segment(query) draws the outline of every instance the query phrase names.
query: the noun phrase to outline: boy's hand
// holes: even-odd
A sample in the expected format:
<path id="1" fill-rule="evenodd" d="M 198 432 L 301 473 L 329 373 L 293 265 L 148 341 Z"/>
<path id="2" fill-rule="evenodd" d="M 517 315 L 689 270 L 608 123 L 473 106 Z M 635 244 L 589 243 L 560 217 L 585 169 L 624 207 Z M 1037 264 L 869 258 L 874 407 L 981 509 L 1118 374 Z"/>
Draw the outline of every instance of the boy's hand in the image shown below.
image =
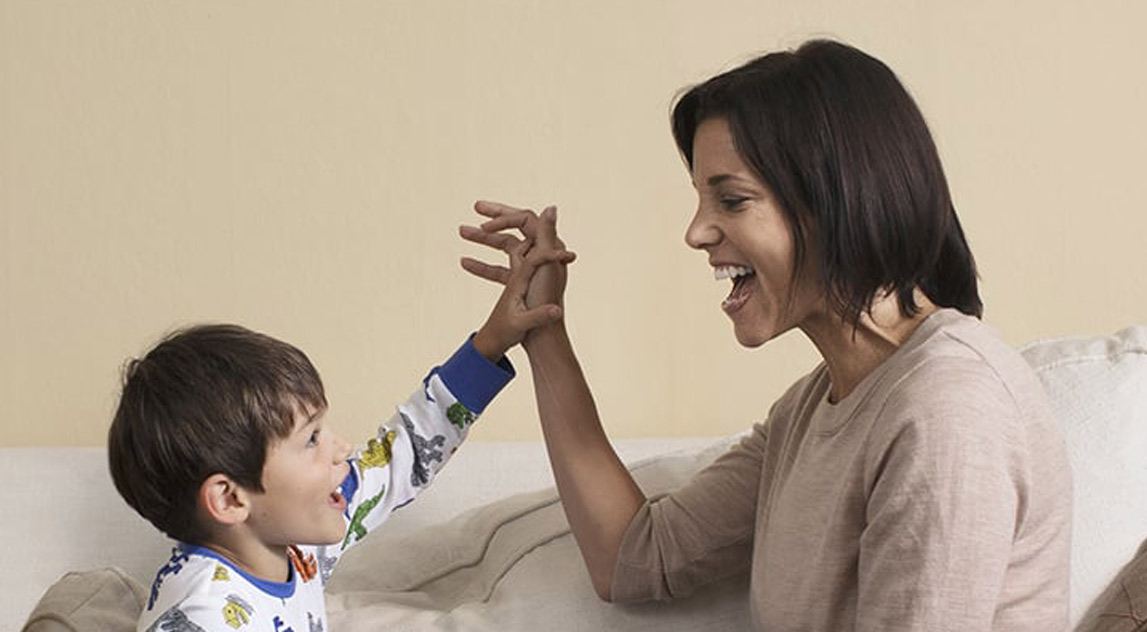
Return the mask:
<path id="1" fill-rule="evenodd" d="M 505 289 L 487 323 L 475 338 L 477 349 L 492 359 L 500 358 L 506 349 L 522 341 L 528 330 L 561 320 L 566 276 L 566 265 L 575 259 L 574 253 L 567 251 L 556 233 L 556 208 L 548 207 L 540 216 L 532 212 L 492 202 L 479 202 L 474 206 L 477 212 L 491 219 L 479 227 L 463 226 L 459 232 L 464 239 L 504 251 L 510 256 L 510 267 L 492 265 L 467 257 L 462 258 L 462 267 L 476 276 L 505 285 Z M 517 228 L 526 239 L 501 231 Z M 482 349 L 489 342 L 489 349 Z"/>

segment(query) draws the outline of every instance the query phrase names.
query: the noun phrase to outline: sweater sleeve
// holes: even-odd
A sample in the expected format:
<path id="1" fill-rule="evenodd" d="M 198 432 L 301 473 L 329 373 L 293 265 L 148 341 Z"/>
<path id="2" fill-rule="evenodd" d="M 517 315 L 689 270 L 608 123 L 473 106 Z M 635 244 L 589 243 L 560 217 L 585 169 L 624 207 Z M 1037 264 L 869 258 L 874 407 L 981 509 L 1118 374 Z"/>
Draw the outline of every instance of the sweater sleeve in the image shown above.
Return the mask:
<path id="1" fill-rule="evenodd" d="M 883 414 L 889 416 L 888 432 L 875 442 L 867 478 L 870 491 L 859 555 L 856 630 L 990 631 L 1024 505 L 1028 481 L 1022 424 L 1010 393 L 992 376 L 971 371 L 939 376 L 945 384 L 913 402 L 891 397 Z"/>
<path id="2" fill-rule="evenodd" d="M 513 367 L 506 357 L 496 364 L 489 361 L 474 348 L 471 337 L 442 365 L 431 370 L 420 386 L 366 444 L 350 458 L 351 470 L 340 489 L 348 504 L 346 512 L 347 530 L 343 541 L 320 552 L 325 578 L 334 562 L 343 552 L 385 521 L 396 510 L 410 503 L 428 485 L 465 439 L 471 426 L 489 403 L 515 375 Z"/>
<path id="3" fill-rule="evenodd" d="M 686 596 L 702 585 L 749 572 L 762 458 L 766 443 L 766 426 L 760 423 L 740 443 L 697 474 L 686 486 L 658 499 L 648 500 L 631 521 L 621 543 L 611 591 L 613 602 L 629 602 L 655 599 L 664 600 Z"/>

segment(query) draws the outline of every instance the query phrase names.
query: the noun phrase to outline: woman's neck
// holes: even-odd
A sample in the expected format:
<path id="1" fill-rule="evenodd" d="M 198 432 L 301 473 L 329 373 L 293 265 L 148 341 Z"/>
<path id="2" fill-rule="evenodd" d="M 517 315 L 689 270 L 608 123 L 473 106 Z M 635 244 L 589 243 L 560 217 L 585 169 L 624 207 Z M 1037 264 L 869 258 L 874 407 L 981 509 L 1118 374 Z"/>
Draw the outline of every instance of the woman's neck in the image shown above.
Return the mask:
<path id="1" fill-rule="evenodd" d="M 831 378 L 830 402 L 838 403 L 854 390 L 859 383 L 897 350 L 926 318 L 939 309 L 918 290 L 915 296 L 918 312 L 909 318 L 901 313 L 899 303 L 894 294 L 878 296 L 868 311 L 863 312 L 855 328 L 838 314 L 831 311 L 809 319 L 799 327 L 814 344 L 824 359 Z"/>

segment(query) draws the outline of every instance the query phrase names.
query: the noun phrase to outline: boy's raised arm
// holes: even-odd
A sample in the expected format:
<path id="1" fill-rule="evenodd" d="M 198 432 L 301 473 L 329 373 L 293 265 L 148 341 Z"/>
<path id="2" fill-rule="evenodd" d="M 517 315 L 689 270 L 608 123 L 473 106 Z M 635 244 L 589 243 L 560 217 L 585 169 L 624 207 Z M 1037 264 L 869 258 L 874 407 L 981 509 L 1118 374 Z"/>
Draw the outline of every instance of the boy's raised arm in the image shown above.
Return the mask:
<path id="1" fill-rule="evenodd" d="M 349 501 L 346 509 L 347 531 L 342 543 L 321 549 L 319 564 L 325 579 L 341 554 L 386 520 L 397 509 L 412 501 L 430 482 L 465 438 L 471 425 L 494 397 L 514 375 L 513 368 L 504 356 L 507 350 L 522 341 L 529 329 L 561 319 L 561 306 L 548 303 L 527 308 L 526 295 L 531 277 L 541 264 L 573 261 L 572 253 L 554 249 L 530 249 L 530 243 L 522 242 L 510 250 L 514 271 L 505 276 L 505 286 L 484 325 L 445 362 L 431 370 L 420 386 L 367 443 L 350 458 L 351 471 L 340 487 L 341 495 Z"/>

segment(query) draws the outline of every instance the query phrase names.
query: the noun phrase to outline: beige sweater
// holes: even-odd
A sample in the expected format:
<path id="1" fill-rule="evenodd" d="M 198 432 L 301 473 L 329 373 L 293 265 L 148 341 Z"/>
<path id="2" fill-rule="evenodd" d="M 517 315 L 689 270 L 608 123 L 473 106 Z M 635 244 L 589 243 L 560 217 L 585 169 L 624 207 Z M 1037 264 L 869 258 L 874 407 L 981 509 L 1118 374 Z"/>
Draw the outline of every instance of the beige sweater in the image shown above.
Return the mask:
<path id="1" fill-rule="evenodd" d="M 1072 481 L 1065 447 L 1040 384 L 1024 360 L 983 323 L 952 310 L 941 310 L 924 321 L 904 345 L 837 405 L 827 402 L 830 380 L 823 365 L 794 385 L 773 407 L 766 422 L 676 493 L 646 504 L 632 521 L 621 547 L 612 590 L 614 601 L 666 599 L 688 595 L 698 586 L 732 575 L 750 573 L 751 614 L 757 630 L 838 632 L 848 630 L 1055 631 L 1067 626 Z"/>

